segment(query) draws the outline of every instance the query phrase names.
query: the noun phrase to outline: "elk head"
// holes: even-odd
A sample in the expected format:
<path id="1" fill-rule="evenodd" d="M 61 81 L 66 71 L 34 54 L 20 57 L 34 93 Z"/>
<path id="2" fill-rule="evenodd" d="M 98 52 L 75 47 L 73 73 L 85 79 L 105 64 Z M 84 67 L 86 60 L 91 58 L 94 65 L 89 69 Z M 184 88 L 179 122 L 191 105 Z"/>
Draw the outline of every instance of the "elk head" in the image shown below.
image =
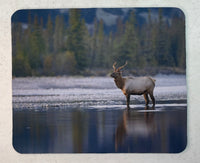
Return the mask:
<path id="1" fill-rule="evenodd" d="M 111 77 L 116 78 L 121 77 L 121 71 L 119 71 L 127 65 L 127 60 L 126 63 L 122 66 L 118 68 L 117 68 L 114 66 L 118 63 L 115 62 L 113 65 L 114 72 L 110 75 Z"/>

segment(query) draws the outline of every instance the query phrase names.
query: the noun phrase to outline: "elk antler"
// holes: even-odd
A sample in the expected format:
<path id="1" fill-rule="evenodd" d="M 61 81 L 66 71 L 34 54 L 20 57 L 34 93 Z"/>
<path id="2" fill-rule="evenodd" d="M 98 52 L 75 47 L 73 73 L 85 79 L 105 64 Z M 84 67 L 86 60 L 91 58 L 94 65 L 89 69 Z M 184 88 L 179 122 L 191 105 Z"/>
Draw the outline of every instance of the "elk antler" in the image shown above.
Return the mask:
<path id="1" fill-rule="evenodd" d="M 122 66 L 117 69 L 117 71 L 121 70 L 123 68 L 127 65 L 128 62 L 126 60 L 126 63 Z"/>
<path id="2" fill-rule="evenodd" d="M 115 62 L 113 65 L 114 72 L 115 70 L 116 72 L 116 67 L 114 66 L 118 63 Z"/>

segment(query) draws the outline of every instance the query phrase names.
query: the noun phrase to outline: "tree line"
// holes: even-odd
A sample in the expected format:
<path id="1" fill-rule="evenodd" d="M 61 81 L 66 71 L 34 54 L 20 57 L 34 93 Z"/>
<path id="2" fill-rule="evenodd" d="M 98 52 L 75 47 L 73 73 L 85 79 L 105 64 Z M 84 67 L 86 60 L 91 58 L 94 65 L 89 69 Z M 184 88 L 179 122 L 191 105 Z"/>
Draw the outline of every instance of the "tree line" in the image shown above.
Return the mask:
<path id="1" fill-rule="evenodd" d="M 137 21 L 134 10 L 130 12 L 128 20 L 125 21 L 119 16 L 117 20 L 116 29 L 105 34 L 105 25 L 103 20 L 94 19 L 93 30 L 89 31 L 85 22 L 84 18 L 81 17 L 81 9 L 70 9 L 68 22 L 65 23 L 63 15 L 57 15 L 54 22 L 49 14 L 47 22 L 45 25 L 43 18 L 40 18 L 36 15 L 32 18 L 29 13 L 28 18 L 28 24 L 25 25 L 19 22 L 12 23 L 12 45 L 13 49 L 12 53 L 13 71 L 13 76 L 39 76 L 43 75 L 47 76 L 62 75 L 72 75 L 83 74 L 91 70 L 103 69 L 107 70 L 111 68 L 113 63 L 116 61 L 120 64 L 124 64 L 126 60 L 129 62 L 128 69 L 134 69 L 138 68 L 142 69 L 150 67 L 160 68 L 161 67 L 172 67 L 185 69 L 186 65 L 185 42 L 185 20 L 184 16 L 175 16 L 170 19 L 170 22 L 166 20 L 163 15 L 162 9 L 159 9 L 157 20 L 152 18 L 152 14 L 150 8 L 148 11 L 148 18 L 146 22 L 141 25 Z"/>

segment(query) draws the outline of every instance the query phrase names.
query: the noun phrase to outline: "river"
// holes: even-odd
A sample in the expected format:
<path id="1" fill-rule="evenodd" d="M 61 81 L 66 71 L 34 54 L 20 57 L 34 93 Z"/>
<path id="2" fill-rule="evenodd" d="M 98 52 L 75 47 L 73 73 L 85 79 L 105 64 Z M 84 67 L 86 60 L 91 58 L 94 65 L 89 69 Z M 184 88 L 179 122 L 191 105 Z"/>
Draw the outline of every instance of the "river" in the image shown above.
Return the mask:
<path id="1" fill-rule="evenodd" d="M 150 106 L 146 108 L 143 96 L 131 96 L 131 110 L 126 110 L 126 99 L 121 90 L 117 89 L 112 78 L 108 77 L 40 77 L 14 78 L 12 82 L 13 104 L 13 145 L 16 151 L 23 153 L 178 153 L 184 150 L 187 144 L 187 98 L 186 75 L 155 75 L 156 85 L 154 92 L 156 103 L 155 109 Z"/>

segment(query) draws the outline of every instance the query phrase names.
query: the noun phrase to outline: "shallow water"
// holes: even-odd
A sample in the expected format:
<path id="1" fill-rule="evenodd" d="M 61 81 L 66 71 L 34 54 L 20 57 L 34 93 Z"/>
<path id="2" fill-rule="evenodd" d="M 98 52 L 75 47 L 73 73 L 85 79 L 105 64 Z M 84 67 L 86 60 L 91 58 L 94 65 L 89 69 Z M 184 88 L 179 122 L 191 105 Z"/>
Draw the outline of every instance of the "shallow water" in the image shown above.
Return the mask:
<path id="1" fill-rule="evenodd" d="M 17 78 L 13 79 L 13 145 L 16 150 L 21 153 L 113 153 L 117 152 L 124 153 L 130 152 L 137 153 L 174 153 L 181 152 L 185 148 L 187 141 L 187 100 L 186 81 L 184 75 L 158 75 L 154 77 L 156 80 L 156 87 L 154 92 L 156 100 L 156 108 L 145 108 L 143 96 L 131 96 L 131 110 L 126 110 L 125 98 L 121 91 L 115 87 L 113 79 L 106 77 L 91 77 L 87 78 L 77 77 L 69 77 Z"/>

